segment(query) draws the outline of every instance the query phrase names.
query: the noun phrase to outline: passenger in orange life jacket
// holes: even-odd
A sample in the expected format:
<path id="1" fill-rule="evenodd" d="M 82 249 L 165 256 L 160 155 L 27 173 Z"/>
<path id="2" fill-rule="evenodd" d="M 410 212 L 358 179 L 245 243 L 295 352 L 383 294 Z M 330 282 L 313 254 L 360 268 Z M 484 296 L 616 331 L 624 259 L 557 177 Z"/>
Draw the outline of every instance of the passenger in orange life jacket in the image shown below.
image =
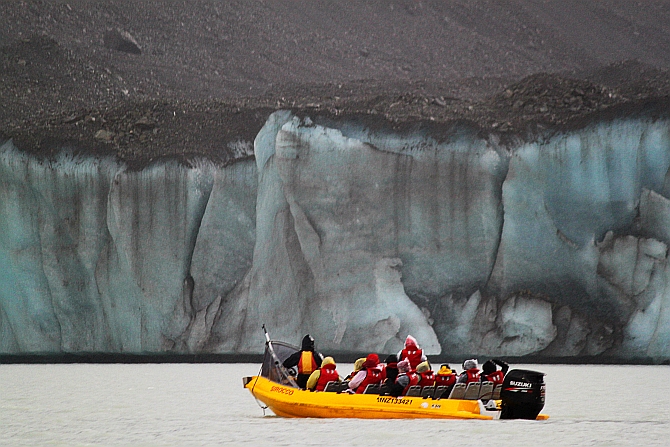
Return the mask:
<path id="1" fill-rule="evenodd" d="M 433 386 L 435 383 L 435 374 L 431 369 L 430 365 L 428 361 L 424 361 L 417 366 L 416 372 L 419 377 L 418 385 L 423 387 L 428 386 Z"/>
<path id="2" fill-rule="evenodd" d="M 455 372 L 451 370 L 450 366 L 447 364 L 442 364 L 435 377 L 435 381 L 437 386 L 453 386 L 456 382 L 456 376 Z"/>
<path id="3" fill-rule="evenodd" d="M 399 361 L 404 359 L 408 359 L 413 370 L 422 362 L 427 360 L 427 358 L 423 352 L 423 350 L 419 347 L 416 339 L 412 336 L 408 335 L 405 341 L 404 348 L 398 352 L 397 357 Z"/>
<path id="4" fill-rule="evenodd" d="M 308 334 L 303 337 L 301 350 L 291 355 L 283 363 L 284 368 L 290 368 L 297 367 L 297 374 L 296 383 L 300 388 L 305 389 L 309 376 L 322 365 L 323 356 L 319 352 L 315 351 L 314 339 Z"/>
<path id="5" fill-rule="evenodd" d="M 328 382 L 340 382 L 341 380 L 337 371 L 335 362 L 332 357 L 329 356 L 324 358 L 321 367 L 313 372 L 309 377 L 306 385 L 306 389 L 314 391 L 323 391 Z"/>
<path id="6" fill-rule="evenodd" d="M 382 369 L 379 363 L 379 358 L 377 354 L 372 353 L 367 356 L 365 361 L 362 366 L 361 370 L 353 377 L 349 384 L 349 388 L 358 394 L 362 394 L 368 385 L 381 383 L 382 379 Z"/>
<path id="7" fill-rule="evenodd" d="M 408 360 L 405 359 L 397 363 L 398 373 L 395 384 L 392 386 L 389 394 L 392 396 L 397 397 L 405 395 L 410 387 L 418 384 L 419 378 L 415 372 L 411 370 L 411 366 Z"/>
<path id="8" fill-rule="evenodd" d="M 489 381 L 495 384 L 502 384 L 504 379 L 505 375 L 509 369 L 509 365 L 505 362 L 497 359 L 493 359 L 485 362 L 482 367 L 481 381 Z M 501 370 L 497 370 L 497 366 L 501 366 Z"/>
<path id="9" fill-rule="evenodd" d="M 478 382 L 480 379 L 480 372 L 477 366 L 477 359 L 470 359 L 463 362 L 463 367 L 464 371 L 460 374 L 457 380 L 457 383 L 463 383 L 467 384 L 473 382 Z"/>

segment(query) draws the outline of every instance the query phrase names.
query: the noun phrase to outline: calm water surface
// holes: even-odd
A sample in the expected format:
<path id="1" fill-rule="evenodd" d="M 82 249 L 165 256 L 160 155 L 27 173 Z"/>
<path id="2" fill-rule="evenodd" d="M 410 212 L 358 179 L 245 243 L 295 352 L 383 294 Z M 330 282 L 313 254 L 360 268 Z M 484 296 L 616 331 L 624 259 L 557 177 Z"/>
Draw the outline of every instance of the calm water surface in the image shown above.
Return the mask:
<path id="1" fill-rule="evenodd" d="M 670 366 L 597 366 L 513 365 L 547 372 L 547 403 L 543 412 L 550 414 L 550 420 L 542 422 L 529 421 L 349 420 L 283 419 L 262 412 L 248 391 L 242 388 L 241 376 L 257 374 L 259 366 L 252 364 L 186 364 L 98 365 L 79 364 L 75 365 L 0 365 L 0 445 L 104 446 L 287 445 L 351 445 L 372 446 L 379 443 L 404 446 L 490 447 L 509 446 L 670 446 Z M 340 365 L 341 372 L 349 371 L 350 366 Z"/>

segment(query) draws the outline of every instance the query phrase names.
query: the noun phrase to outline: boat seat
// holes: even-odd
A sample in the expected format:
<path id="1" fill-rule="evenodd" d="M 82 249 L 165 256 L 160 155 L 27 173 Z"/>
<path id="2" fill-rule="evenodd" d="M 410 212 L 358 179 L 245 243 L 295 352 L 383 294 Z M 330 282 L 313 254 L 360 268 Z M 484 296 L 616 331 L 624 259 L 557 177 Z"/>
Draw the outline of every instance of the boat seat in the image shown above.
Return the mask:
<path id="1" fill-rule="evenodd" d="M 424 386 L 421 392 L 421 395 L 424 399 L 431 398 L 434 396 L 435 391 L 435 387 L 434 385 L 432 386 Z"/>
<path id="2" fill-rule="evenodd" d="M 483 401 L 487 401 L 491 399 L 492 397 L 494 384 L 492 383 L 494 382 L 486 381 L 481 384 L 481 387 L 479 393 L 479 398 Z"/>
<path id="3" fill-rule="evenodd" d="M 452 390 L 449 396 L 449 399 L 463 399 L 466 389 L 466 384 L 460 383 L 454 385 Z"/>
<path id="4" fill-rule="evenodd" d="M 324 387 L 324 392 L 335 392 L 339 394 L 340 393 L 348 389 L 348 382 L 343 382 L 331 381 L 327 383 L 325 389 Z"/>
<path id="5" fill-rule="evenodd" d="M 383 396 L 387 396 L 390 395 L 391 388 L 389 385 L 385 384 L 380 386 L 380 390 L 379 394 Z"/>
<path id="6" fill-rule="evenodd" d="M 481 382 L 473 382 L 468 384 L 467 385 L 466 390 L 463 399 L 468 400 L 477 400 L 479 397 L 481 385 Z"/>
<path id="7" fill-rule="evenodd" d="M 381 386 L 380 384 L 369 384 L 364 391 L 363 395 L 364 394 L 380 394 L 380 390 Z"/>
<path id="8" fill-rule="evenodd" d="M 498 384 L 494 386 L 492 393 L 492 399 L 495 400 L 499 400 L 500 398 L 500 393 L 502 388 L 502 384 Z"/>
<path id="9" fill-rule="evenodd" d="M 433 399 L 439 399 L 443 397 L 447 391 L 448 386 L 437 386 L 435 390 L 435 392 L 433 396 Z"/>
<path id="10" fill-rule="evenodd" d="M 341 382 L 339 385 L 338 391 L 336 392 L 340 393 L 348 390 L 349 388 L 349 383 L 347 382 Z"/>
<path id="11" fill-rule="evenodd" d="M 481 384 L 480 382 L 472 382 L 468 384 L 464 397 L 463 398 L 463 399 L 468 400 L 477 400 L 479 397 L 479 392 Z"/>
<path id="12" fill-rule="evenodd" d="M 417 385 L 413 385 L 415 386 L 411 386 L 406 394 L 406 396 L 411 397 L 420 397 L 421 395 L 421 386 Z"/>

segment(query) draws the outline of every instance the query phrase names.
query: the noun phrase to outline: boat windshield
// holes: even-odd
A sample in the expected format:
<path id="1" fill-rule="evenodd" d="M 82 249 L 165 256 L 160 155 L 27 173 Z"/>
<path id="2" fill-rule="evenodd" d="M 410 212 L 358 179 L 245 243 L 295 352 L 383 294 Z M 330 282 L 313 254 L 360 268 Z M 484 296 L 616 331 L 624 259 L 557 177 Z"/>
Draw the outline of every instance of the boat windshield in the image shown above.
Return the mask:
<path id="1" fill-rule="evenodd" d="M 265 377 L 275 382 L 285 385 L 297 387 L 294 379 L 282 365 L 287 358 L 300 350 L 298 347 L 279 341 L 268 341 L 266 345 L 261 372 L 261 376 Z"/>

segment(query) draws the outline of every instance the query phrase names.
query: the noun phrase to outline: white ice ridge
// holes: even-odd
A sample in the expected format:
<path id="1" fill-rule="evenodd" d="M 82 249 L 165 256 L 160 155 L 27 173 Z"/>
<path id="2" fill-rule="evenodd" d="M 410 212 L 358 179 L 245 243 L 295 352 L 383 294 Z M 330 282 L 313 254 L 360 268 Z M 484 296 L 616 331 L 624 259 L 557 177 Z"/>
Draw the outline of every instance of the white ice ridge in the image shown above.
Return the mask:
<path id="1" fill-rule="evenodd" d="M 301 119 L 285 111 L 272 114 L 254 142 L 255 160 L 221 168 L 204 161 L 189 168 L 167 161 L 134 173 L 112 160 L 61 156 L 57 161 L 40 161 L 5 143 L 0 149 L 0 352 L 261 352 L 263 341 L 258 329 L 264 322 L 276 337 L 297 343 L 305 332 L 314 335 L 321 350 L 395 352 L 409 333 L 431 354 L 590 356 L 670 358 L 670 273 L 667 266 L 667 248 L 670 243 L 670 128 L 668 120 L 634 119 L 608 121 L 518 147 L 501 147 L 495 138 L 485 138 L 464 130 L 444 140 L 420 130 L 405 133 L 367 128 L 355 122 Z"/>

